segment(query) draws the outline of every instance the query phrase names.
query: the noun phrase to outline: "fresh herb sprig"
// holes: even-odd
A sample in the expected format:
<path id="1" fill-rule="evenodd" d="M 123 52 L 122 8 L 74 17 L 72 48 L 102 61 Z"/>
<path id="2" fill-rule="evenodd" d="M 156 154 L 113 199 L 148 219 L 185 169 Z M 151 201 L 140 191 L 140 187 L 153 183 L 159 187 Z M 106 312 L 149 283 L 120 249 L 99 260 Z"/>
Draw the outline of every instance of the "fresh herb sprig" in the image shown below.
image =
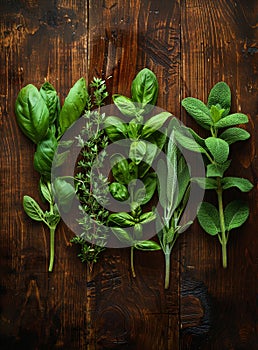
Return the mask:
<path id="1" fill-rule="evenodd" d="M 208 97 L 207 105 L 198 99 L 191 97 L 183 98 L 182 105 L 186 110 L 200 126 L 210 131 L 211 136 L 204 139 L 191 130 L 192 135 L 200 146 L 196 149 L 188 139 L 179 139 L 183 146 L 192 150 L 200 152 L 204 155 L 207 163 L 207 169 L 206 178 L 193 178 L 192 181 L 196 182 L 202 187 L 206 189 L 215 190 L 217 195 L 217 207 L 212 204 L 207 202 L 203 202 L 200 207 L 198 213 L 198 220 L 203 229 L 209 234 L 213 236 L 217 236 L 222 248 L 222 264 L 225 269 L 227 266 L 227 245 L 229 238 L 229 234 L 232 229 L 240 227 L 247 219 L 249 215 L 249 208 L 247 203 L 242 200 L 233 200 L 224 207 L 223 193 L 227 190 L 234 187 L 243 192 L 247 192 L 251 190 L 253 186 L 251 182 L 244 178 L 223 175 L 229 168 L 231 161 L 229 158 L 229 146 L 235 142 L 249 139 L 250 135 L 246 130 L 235 126 L 247 123 L 248 119 L 247 115 L 240 113 L 229 114 L 231 107 L 231 92 L 229 86 L 224 82 L 218 82 L 211 90 Z M 227 129 L 222 131 L 225 127 Z"/>
<path id="2" fill-rule="evenodd" d="M 86 110 L 82 117 L 85 119 L 85 125 L 77 137 L 77 145 L 82 149 L 80 153 L 80 159 L 77 164 L 77 172 L 74 177 L 76 192 L 81 205 L 80 210 L 81 215 L 78 222 L 81 227 L 82 233 L 78 236 L 73 237 L 71 242 L 80 245 L 81 248 L 78 256 L 82 262 L 87 263 L 91 272 L 95 263 L 96 263 L 100 254 L 105 248 L 107 236 L 107 230 L 106 228 L 109 212 L 105 207 L 108 203 L 108 179 L 100 172 L 107 154 L 105 149 L 108 145 L 108 139 L 103 129 L 103 125 L 105 118 L 105 114 L 101 113 L 100 109 L 108 95 L 106 87 L 105 81 L 94 77 L 89 86 L 91 90 L 88 96 Z"/>
<path id="3" fill-rule="evenodd" d="M 38 203 L 31 197 L 26 194 L 23 198 L 23 207 L 28 216 L 34 220 L 45 223 L 48 227 L 50 232 L 50 243 L 49 272 L 53 271 L 54 258 L 55 231 L 60 220 L 60 216 L 57 203 L 62 203 L 63 209 L 69 211 L 72 200 L 75 194 L 72 185 L 64 179 L 57 177 L 51 186 L 51 172 L 52 164 L 59 140 L 72 123 L 80 117 L 85 107 L 88 94 L 85 79 L 81 77 L 70 90 L 61 109 L 59 98 L 55 89 L 49 82 L 44 82 L 39 91 L 34 85 L 29 84 L 21 89 L 17 97 L 15 105 L 15 112 L 18 124 L 23 133 L 37 145 L 34 157 L 34 168 L 40 175 L 39 185 L 41 197 L 43 202 L 48 204 L 49 209 L 44 211 Z"/>

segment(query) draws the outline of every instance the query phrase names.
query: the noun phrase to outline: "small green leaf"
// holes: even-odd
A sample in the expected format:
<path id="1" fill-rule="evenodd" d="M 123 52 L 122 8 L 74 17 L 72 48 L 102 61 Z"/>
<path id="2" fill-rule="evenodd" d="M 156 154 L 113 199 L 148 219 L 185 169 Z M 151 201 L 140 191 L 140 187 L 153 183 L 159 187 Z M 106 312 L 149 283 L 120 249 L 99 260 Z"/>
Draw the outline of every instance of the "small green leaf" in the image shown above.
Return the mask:
<path id="1" fill-rule="evenodd" d="M 144 141 L 140 140 L 141 141 L 133 141 L 130 146 L 129 157 L 133 162 L 137 165 L 141 162 L 146 152 L 147 146 L 146 148 L 146 144 Z"/>
<path id="2" fill-rule="evenodd" d="M 203 202 L 200 206 L 200 207 L 197 214 L 198 220 L 202 228 L 209 234 L 214 236 L 218 234 L 221 231 L 220 228 L 219 212 L 215 206 L 209 203 L 205 202 Z"/>
<path id="3" fill-rule="evenodd" d="M 51 126 L 54 123 L 58 116 L 60 111 L 60 102 L 55 89 L 49 82 L 45 82 L 41 87 L 40 89 L 40 93 L 44 100 L 47 107 L 49 111 L 49 120 Z"/>
<path id="4" fill-rule="evenodd" d="M 140 220 L 139 218 L 141 224 L 145 224 L 150 222 L 154 220 L 155 220 L 156 216 L 154 212 L 148 212 L 143 214 L 140 216 Z"/>
<path id="5" fill-rule="evenodd" d="M 40 179 L 40 191 L 44 198 L 50 203 L 52 203 L 53 199 L 52 198 L 52 193 L 51 193 L 47 184 L 46 185 L 41 177 Z"/>
<path id="6" fill-rule="evenodd" d="M 247 203 L 241 200 L 234 200 L 227 205 L 224 212 L 225 220 L 225 224 L 227 231 L 229 231 L 233 229 L 241 226 L 247 219 L 249 215 L 249 208 Z"/>
<path id="7" fill-rule="evenodd" d="M 139 250 L 148 251 L 154 251 L 159 250 L 161 249 L 160 245 L 156 242 L 150 240 L 147 240 L 143 241 L 137 241 L 134 243 L 134 247 Z"/>
<path id="8" fill-rule="evenodd" d="M 245 130 L 237 127 L 233 127 L 224 131 L 219 137 L 224 140 L 230 145 L 234 143 L 235 142 L 245 140 L 249 138 L 250 136 L 249 132 L 248 132 Z"/>
<path id="9" fill-rule="evenodd" d="M 209 109 L 203 102 L 198 99 L 192 97 L 188 97 L 184 99 L 183 98 L 182 105 L 190 115 L 194 118 L 196 122 L 204 128 L 209 130 L 210 128 L 213 124 L 210 114 L 210 110 Z"/>
<path id="10" fill-rule="evenodd" d="M 137 140 L 139 137 L 141 132 L 142 126 L 141 124 L 137 123 L 135 119 L 134 119 L 130 121 L 128 125 L 128 134 L 129 138 L 133 140 Z"/>
<path id="11" fill-rule="evenodd" d="M 231 161 L 232 160 L 227 160 L 225 163 L 221 164 L 216 164 L 218 163 L 212 164 L 208 164 L 207 167 L 207 171 L 206 176 L 209 177 L 223 177 L 225 171 L 229 168 Z"/>
<path id="12" fill-rule="evenodd" d="M 119 201 L 124 201 L 128 199 L 129 197 L 129 193 L 126 186 L 122 184 L 117 182 L 114 182 L 109 185 L 110 194 L 111 193 L 113 197 L 113 198 Z"/>
<path id="13" fill-rule="evenodd" d="M 127 138 L 127 124 L 123 122 L 120 118 L 113 116 L 109 116 L 104 120 L 105 131 L 111 141 L 114 142 L 122 139 Z"/>
<path id="14" fill-rule="evenodd" d="M 114 154 L 111 158 L 111 163 L 112 173 L 116 181 L 122 184 L 127 184 L 129 183 L 131 179 L 130 178 L 129 167 L 128 162 L 126 158 L 120 154 Z"/>
<path id="15" fill-rule="evenodd" d="M 211 90 L 208 99 L 208 103 L 207 105 L 209 109 L 213 106 L 219 105 L 224 111 L 222 115 L 222 118 L 226 116 L 229 112 L 231 107 L 231 92 L 229 86 L 224 82 L 218 82 Z"/>
<path id="16" fill-rule="evenodd" d="M 236 187 L 241 191 L 244 192 L 248 192 L 253 188 L 253 184 L 248 180 L 244 178 L 234 177 L 226 177 L 222 179 L 221 182 L 222 187 L 224 190 L 229 188 Z"/>
<path id="17" fill-rule="evenodd" d="M 135 225 L 135 221 L 133 217 L 129 214 L 125 212 L 122 212 L 118 213 L 114 213 L 109 215 L 108 221 L 111 223 L 115 224 L 119 226 L 123 226 L 125 227 L 130 226 L 134 226 Z"/>
<path id="18" fill-rule="evenodd" d="M 112 227 L 112 230 L 113 232 L 120 242 L 121 242 L 128 245 L 133 245 L 133 240 L 132 238 L 126 230 L 118 227 Z"/>
<path id="19" fill-rule="evenodd" d="M 210 110 L 211 112 L 211 117 L 214 123 L 215 122 L 216 122 L 222 118 L 223 112 L 226 110 L 222 109 L 221 109 L 216 106 L 212 105 Z"/>
<path id="20" fill-rule="evenodd" d="M 132 100 L 138 103 L 142 104 L 143 108 L 148 104 L 153 105 L 155 105 L 157 99 L 158 93 L 158 82 L 156 77 L 154 73 L 150 70 L 146 68 L 143 68 L 137 75 L 133 81 L 131 86 Z"/>
<path id="21" fill-rule="evenodd" d="M 115 104 L 122 114 L 127 115 L 125 116 L 135 117 L 137 114 L 137 108 L 134 102 L 129 98 L 118 94 L 115 94 L 111 97 L 113 97 L 114 104 Z"/>
<path id="22" fill-rule="evenodd" d="M 208 137 L 205 141 L 205 143 L 208 149 L 212 155 L 215 161 L 216 162 L 221 164 L 225 162 L 227 160 L 229 153 L 229 146 L 227 142 L 218 138 L 212 137 Z"/>
<path id="23" fill-rule="evenodd" d="M 221 119 L 217 122 L 215 123 L 215 127 L 217 128 L 221 128 L 228 127 L 240 124 L 248 123 L 248 117 L 244 114 L 240 113 L 236 113 L 227 116 Z"/>
<path id="24" fill-rule="evenodd" d="M 216 180 L 211 178 L 194 177 L 190 180 L 195 183 L 196 183 L 202 188 L 207 190 L 210 189 L 214 189 L 216 190 L 218 186 L 217 187 L 217 182 Z"/>
<path id="25" fill-rule="evenodd" d="M 44 213 L 43 211 L 38 204 L 32 197 L 25 195 L 23 198 L 23 207 L 27 215 L 32 219 L 36 221 L 44 221 Z"/>
<path id="26" fill-rule="evenodd" d="M 143 127 L 142 132 L 142 138 L 146 138 L 150 136 L 156 131 L 160 129 L 169 117 L 172 117 L 171 113 L 166 112 L 162 112 L 152 117 L 146 121 Z"/>
<path id="27" fill-rule="evenodd" d="M 53 189 L 55 197 L 55 200 L 59 210 L 60 210 L 65 213 L 68 213 L 72 207 L 73 201 L 76 195 L 75 190 L 75 188 L 68 182 L 62 178 L 61 177 L 55 179 L 53 185 Z"/>

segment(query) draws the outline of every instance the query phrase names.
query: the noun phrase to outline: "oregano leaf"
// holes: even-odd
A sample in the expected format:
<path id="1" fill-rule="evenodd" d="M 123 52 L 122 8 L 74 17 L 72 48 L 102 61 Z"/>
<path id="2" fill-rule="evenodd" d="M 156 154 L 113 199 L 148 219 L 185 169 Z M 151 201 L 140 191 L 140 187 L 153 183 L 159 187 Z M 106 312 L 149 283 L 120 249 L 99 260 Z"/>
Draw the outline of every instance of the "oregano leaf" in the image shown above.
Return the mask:
<path id="1" fill-rule="evenodd" d="M 241 128 L 236 127 L 232 127 L 224 131 L 219 137 L 224 140 L 230 145 L 238 141 L 242 141 L 247 139 L 250 137 L 250 133 L 245 130 Z"/>
<path id="2" fill-rule="evenodd" d="M 253 187 L 253 185 L 248 179 L 236 177 L 226 177 L 221 180 L 221 182 L 222 188 L 225 190 L 233 187 L 237 187 L 240 191 L 245 192 L 249 192 Z"/>
<path id="3" fill-rule="evenodd" d="M 219 213 L 216 207 L 213 205 L 207 202 L 206 202 L 201 203 L 201 204 L 197 214 L 198 220 L 202 228 L 209 234 L 213 236 L 217 235 L 221 230 L 220 228 Z"/>
<path id="4" fill-rule="evenodd" d="M 229 231 L 235 228 L 242 226 L 242 225 L 247 219 L 249 215 L 249 209 L 248 205 L 245 201 L 239 200 L 234 200 L 227 205 L 224 212 L 226 230 Z"/>
<path id="5" fill-rule="evenodd" d="M 225 162 L 227 160 L 229 153 L 229 146 L 227 142 L 218 138 L 212 137 L 208 137 L 205 141 L 205 143 L 208 149 L 212 155 L 215 161 L 216 162 L 221 164 Z"/>

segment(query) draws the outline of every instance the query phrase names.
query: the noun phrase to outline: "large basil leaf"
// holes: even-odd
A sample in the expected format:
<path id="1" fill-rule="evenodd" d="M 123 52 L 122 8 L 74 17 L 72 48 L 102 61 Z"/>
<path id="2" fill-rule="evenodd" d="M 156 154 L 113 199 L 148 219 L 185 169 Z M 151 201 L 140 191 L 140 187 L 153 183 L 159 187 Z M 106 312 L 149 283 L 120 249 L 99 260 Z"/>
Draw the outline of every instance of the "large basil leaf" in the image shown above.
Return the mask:
<path id="1" fill-rule="evenodd" d="M 20 90 L 16 100 L 15 107 L 15 112 L 18 124 L 21 129 L 26 136 L 32 140 L 36 144 L 42 140 L 46 135 L 49 125 L 49 112 L 44 100 L 38 90 L 34 85 L 30 84 Z"/>
<path id="2" fill-rule="evenodd" d="M 40 89 L 40 93 L 44 100 L 49 112 L 49 122 L 51 126 L 54 123 L 58 116 L 60 111 L 60 103 L 59 98 L 55 89 L 49 82 L 45 82 L 41 87 Z"/>
<path id="3" fill-rule="evenodd" d="M 231 92 L 229 86 L 224 82 L 218 82 L 211 90 L 208 99 L 208 103 L 207 105 L 209 109 L 213 106 L 219 105 L 221 109 L 224 109 L 224 113 L 223 111 L 221 118 L 225 117 L 229 113 L 231 106 Z"/>
<path id="4" fill-rule="evenodd" d="M 105 119 L 104 124 L 106 133 L 111 141 L 114 142 L 127 137 L 127 124 L 123 122 L 120 118 L 114 116 L 110 116 Z"/>
<path id="5" fill-rule="evenodd" d="M 115 104 L 122 114 L 127 115 L 125 116 L 135 117 L 137 114 L 137 108 L 135 104 L 132 100 L 127 97 L 118 94 L 114 94 L 112 97 Z"/>
<path id="6" fill-rule="evenodd" d="M 125 243 L 123 244 L 131 245 L 133 244 L 133 240 L 129 233 L 124 229 L 119 227 L 112 227 L 112 230 L 113 232 L 120 242 Z"/>
<path id="7" fill-rule="evenodd" d="M 157 100 L 158 92 L 158 82 L 156 77 L 154 73 L 147 68 L 143 68 L 137 75 L 133 81 L 132 84 L 131 88 L 132 98 L 133 101 L 141 104 L 143 108 L 148 104 L 153 105 L 155 105 Z"/>
<path id="8" fill-rule="evenodd" d="M 135 221 L 133 217 L 129 214 L 125 212 L 121 212 L 119 213 L 114 213 L 109 215 L 108 222 L 114 224 L 118 225 L 119 226 L 125 226 L 123 227 L 133 226 L 135 225 Z"/>
<path id="9" fill-rule="evenodd" d="M 156 131 L 161 128 L 168 118 L 172 116 L 171 113 L 167 112 L 162 112 L 152 117 L 146 121 L 143 127 L 141 136 L 144 138 L 146 138 L 153 134 Z"/>
<path id="10" fill-rule="evenodd" d="M 51 170 L 53 158 L 55 154 L 57 146 L 57 141 L 54 135 L 49 130 L 48 134 L 48 138 L 38 143 L 36 151 L 34 155 L 34 167 L 42 176 L 48 180 L 52 179 L 51 178 Z"/>
<path id="11" fill-rule="evenodd" d="M 73 86 L 70 90 L 65 100 L 60 113 L 59 120 L 61 135 L 80 117 L 85 108 L 88 96 L 88 91 L 87 91 L 85 78 L 80 78 Z"/>

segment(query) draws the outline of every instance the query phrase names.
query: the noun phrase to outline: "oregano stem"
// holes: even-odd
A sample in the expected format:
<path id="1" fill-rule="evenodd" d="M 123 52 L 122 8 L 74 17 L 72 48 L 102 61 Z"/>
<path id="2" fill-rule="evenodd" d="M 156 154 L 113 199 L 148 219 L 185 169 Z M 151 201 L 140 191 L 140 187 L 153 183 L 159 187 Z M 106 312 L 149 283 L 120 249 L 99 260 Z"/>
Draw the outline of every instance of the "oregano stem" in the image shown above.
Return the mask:
<path id="1" fill-rule="evenodd" d="M 227 268 L 227 241 L 225 225 L 224 212 L 223 204 L 222 191 L 221 180 L 218 176 L 217 178 L 217 186 L 218 184 L 217 191 L 218 203 L 219 211 L 219 215 L 221 232 L 221 236 L 222 254 L 222 262 L 223 268 Z"/>

